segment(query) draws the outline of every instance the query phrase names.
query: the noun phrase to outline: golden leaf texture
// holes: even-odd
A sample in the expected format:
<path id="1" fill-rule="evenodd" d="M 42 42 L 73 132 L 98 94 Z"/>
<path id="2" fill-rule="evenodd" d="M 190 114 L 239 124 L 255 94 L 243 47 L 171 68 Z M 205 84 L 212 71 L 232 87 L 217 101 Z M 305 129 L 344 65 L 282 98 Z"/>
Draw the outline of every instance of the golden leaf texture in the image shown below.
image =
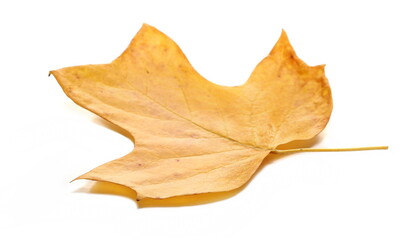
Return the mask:
<path id="1" fill-rule="evenodd" d="M 332 100 L 330 88 L 324 73 L 324 65 L 310 67 L 297 57 L 284 31 L 270 53 L 258 64 L 246 83 L 240 86 L 232 87 L 220 86 L 205 79 L 193 68 L 182 51 L 175 42 L 154 27 L 144 24 L 125 51 L 110 64 L 74 66 L 51 71 L 64 91 L 74 102 L 129 132 L 133 137 L 135 147 L 128 155 L 101 165 L 77 178 L 117 183 L 129 187 L 137 192 L 137 198 L 165 198 L 175 196 L 211 192 L 227 191 L 240 187 L 248 181 L 267 155 L 280 145 L 295 140 L 303 140 L 312 138 L 322 131 L 329 119 L 332 109 Z"/>

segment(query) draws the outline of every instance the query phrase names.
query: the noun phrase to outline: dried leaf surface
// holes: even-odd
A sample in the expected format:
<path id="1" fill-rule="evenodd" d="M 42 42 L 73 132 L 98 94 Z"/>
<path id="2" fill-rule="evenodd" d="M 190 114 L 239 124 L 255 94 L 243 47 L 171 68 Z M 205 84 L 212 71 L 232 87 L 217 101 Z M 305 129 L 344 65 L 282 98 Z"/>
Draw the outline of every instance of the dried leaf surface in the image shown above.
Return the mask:
<path id="1" fill-rule="evenodd" d="M 248 181 L 266 156 L 279 145 L 295 140 L 309 139 L 320 133 L 327 123 L 332 109 L 332 100 L 329 85 L 324 73 L 324 65 L 310 67 L 297 57 L 284 31 L 269 55 L 259 63 L 245 84 L 237 87 L 226 87 L 211 83 L 195 71 L 179 47 L 168 37 L 153 27 L 145 24 L 137 34 L 122 55 L 109 64 L 76 66 L 51 71 L 67 95 L 76 103 L 130 132 L 134 139 L 135 147 L 133 151 L 125 156 L 102 165 L 77 178 L 117 183 L 127 186 L 135 190 L 139 199 L 146 197 L 155 198 L 164 198 L 181 195 L 231 190 L 239 187 Z"/>

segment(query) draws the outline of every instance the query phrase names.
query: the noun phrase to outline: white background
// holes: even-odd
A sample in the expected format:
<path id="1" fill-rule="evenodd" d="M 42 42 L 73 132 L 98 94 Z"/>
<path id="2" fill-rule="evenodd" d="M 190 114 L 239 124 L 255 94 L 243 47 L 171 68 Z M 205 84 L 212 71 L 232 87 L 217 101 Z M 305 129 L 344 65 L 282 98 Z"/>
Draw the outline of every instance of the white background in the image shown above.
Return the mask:
<path id="1" fill-rule="evenodd" d="M 411 51 L 411 8 L 403 1 L 215 1 L 111 1 L 1 1 L 0 9 L 0 239 L 282 239 L 411 239 L 411 159 L 410 155 Z M 244 83 L 256 64 L 268 54 L 280 35 L 281 29 L 285 29 L 299 57 L 311 65 L 327 63 L 326 72 L 333 90 L 334 110 L 329 125 L 311 147 L 351 147 L 389 145 L 389 151 L 292 154 L 280 157 L 270 155 L 249 184 L 238 190 L 220 194 L 210 194 L 136 203 L 132 190 L 111 184 L 96 184 L 85 180 L 68 183 L 75 177 L 101 164 L 122 156 L 133 148 L 132 143 L 121 130 L 74 104 L 63 92 L 53 77 L 48 77 L 48 71 L 74 65 L 108 63 L 121 53 L 144 22 L 154 26 L 177 42 L 197 70 L 210 81 L 225 85 L 238 85 Z"/>

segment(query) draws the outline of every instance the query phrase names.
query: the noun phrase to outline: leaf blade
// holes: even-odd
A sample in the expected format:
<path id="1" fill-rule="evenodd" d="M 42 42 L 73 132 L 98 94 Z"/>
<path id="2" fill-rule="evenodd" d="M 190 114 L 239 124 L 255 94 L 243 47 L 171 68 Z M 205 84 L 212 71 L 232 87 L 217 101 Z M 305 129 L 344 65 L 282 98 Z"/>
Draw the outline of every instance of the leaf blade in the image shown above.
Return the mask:
<path id="1" fill-rule="evenodd" d="M 328 121 L 332 108 L 331 92 L 322 66 L 310 67 L 297 58 L 284 32 L 270 54 L 259 63 L 247 82 L 243 86 L 227 87 L 217 85 L 208 81 L 195 71 L 179 47 L 167 36 L 149 25 L 143 25 L 126 50 L 115 60 L 109 64 L 76 66 L 51 71 L 65 92 L 74 102 L 126 130 L 133 136 L 135 147 L 131 153 L 123 157 L 104 164 L 77 178 L 119 183 L 135 190 L 140 198 L 148 197 L 161 198 L 179 195 L 231 190 L 239 187 L 248 181 L 268 153 L 281 144 L 294 140 L 311 138 L 320 132 Z"/>

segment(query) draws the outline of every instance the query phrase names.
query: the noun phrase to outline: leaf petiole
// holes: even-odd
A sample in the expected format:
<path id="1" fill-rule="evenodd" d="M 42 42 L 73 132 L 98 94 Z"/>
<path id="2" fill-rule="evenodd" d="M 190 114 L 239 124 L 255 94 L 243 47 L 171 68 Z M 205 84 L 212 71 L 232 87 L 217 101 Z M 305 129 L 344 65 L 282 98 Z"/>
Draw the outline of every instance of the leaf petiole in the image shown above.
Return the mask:
<path id="1" fill-rule="evenodd" d="M 375 146 L 371 147 L 367 147 L 349 148 L 318 148 L 320 149 L 312 148 L 306 148 L 288 149 L 282 150 L 278 149 L 272 150 L 272 152 L 277 153 L 285 153 L 304 152 L 330 152 L 349 151 L 355 151 L 374 150 L 384 150 L 388 149 L 388 146 Z"/>

